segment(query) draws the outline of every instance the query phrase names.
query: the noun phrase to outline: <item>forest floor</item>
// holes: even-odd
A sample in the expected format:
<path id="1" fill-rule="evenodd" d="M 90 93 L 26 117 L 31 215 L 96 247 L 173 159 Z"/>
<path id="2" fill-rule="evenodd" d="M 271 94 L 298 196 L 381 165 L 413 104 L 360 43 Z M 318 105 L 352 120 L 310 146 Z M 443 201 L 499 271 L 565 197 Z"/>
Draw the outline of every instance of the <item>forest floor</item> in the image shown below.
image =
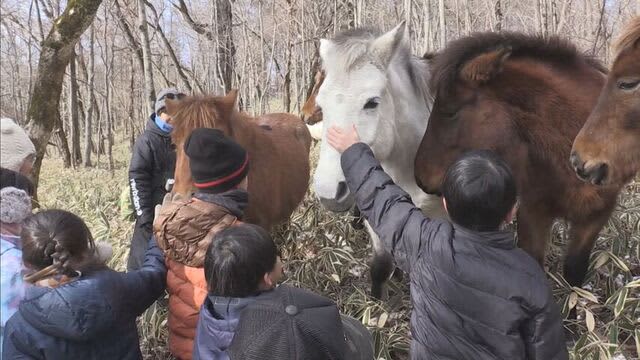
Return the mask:
<path id="1" fill-rule="evenodd" d="M 597 241 L 591 260 L 590 270 L 584 286 L 579 289 L 569 287 L 561 277 L 562 261 L 568 230 L 563 222 L 555 223 L 545 265 L 557 299 L 566 317 L 572 307 L 577 307 L 577 320 L 564 322 L 575 335 L 568 345 L 572 359 L 639 359 L 640 348 L 640 183 L 633 183 L 625 188 L 616 211 Z M 342 312 L 362 320 L 374 334 L 377 358 L 392 359 L 408 359 L 410 306 L 407 276 L 402 281 L 390 280 L 389 301 L 379 302 L 369 296 L 368 264 L 369 244 L 365 233 L 350 226 L 350 218 L 345 215 L 330 214 L 321 207 L 310 190 L 302 204 L 292 216 L 290 223 L 274 231 L 274 237 L 282 251 L 288 283 L 318 292 L 337 301 Z M 128 141 L 119 138 L 114 149 L 114 173 L 109 172 L 106 156 L 102 156 L 97 166 L 91 168 L 65 169 L 61 159 L 55 154 L 47 157 L 43 165 L 39 190 L 40 203 L 43 208 L 62 208 L 80 215 L 88 224 L 96 240 L 110 241 L 115 251 L 109 266 L 117 270 L 125 271 L 133 223 L 122 215 L 119 207 L 122 190 L 127 186 L 127 174 L 130 152 Z M 166 346 L 167 333 L 166 309 L 153 306 L 140 320 L 141 345 L 146 359 L 171 359 Z M 312 151 L 312 162 L 317 160 L 317 145 Z"/>

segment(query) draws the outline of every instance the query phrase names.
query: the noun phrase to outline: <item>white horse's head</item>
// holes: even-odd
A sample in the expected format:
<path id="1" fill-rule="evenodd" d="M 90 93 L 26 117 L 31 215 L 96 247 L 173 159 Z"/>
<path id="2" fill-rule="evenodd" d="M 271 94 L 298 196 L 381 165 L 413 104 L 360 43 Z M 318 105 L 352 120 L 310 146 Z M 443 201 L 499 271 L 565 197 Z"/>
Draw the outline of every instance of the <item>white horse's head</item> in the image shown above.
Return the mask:
<path id="1" fill-rule="evenodd" d="M 387 33 L 380 35 L 368 30 L 357 29 L 348 31 L 339 35 L 333 40 L 322 39 L 320 45 L 320 55 L 326 76 L 316 98 L 316 104 L 322 108 L 323 116 L 323 128 L 320 155 L 314 178 L 314 189 L 322 204 L 329 210 L 338 212 L 345 211 L 353 206 L 353 198 L 346 185 L 345 178 L 340 165 L 340 154 L 325 141 L 327 129 L 333 126 L 347 128 L 356 125 L 361 141 L 371 146 L 378 160 L 382 161 L 389 158 L 398 140 L 396 125 L 397 106 L 408 106 L 406 101 L 398 101 L 397 97 L 402 96 L 402 87 L 399 82 L 413 82 L 407 68 L 411 63 L 409 46 L 405 42 L 405 27 L 404 22 Z"/>

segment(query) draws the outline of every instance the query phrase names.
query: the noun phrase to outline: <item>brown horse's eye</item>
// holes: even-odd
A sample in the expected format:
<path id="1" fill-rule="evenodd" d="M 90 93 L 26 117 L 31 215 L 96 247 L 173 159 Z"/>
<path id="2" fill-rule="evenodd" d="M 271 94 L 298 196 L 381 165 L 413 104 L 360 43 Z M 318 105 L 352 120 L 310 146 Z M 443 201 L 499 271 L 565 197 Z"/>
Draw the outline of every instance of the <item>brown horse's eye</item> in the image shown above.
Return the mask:
<path id="1" fill-rule="evenodd" d="M 632 90 L 638 87 L 639 84 L 640 86 L 640 80 L 628 81 L 624 81 L 622 80 L 618 82 L 617 85 L 619 89 L 627 91 Z"/>

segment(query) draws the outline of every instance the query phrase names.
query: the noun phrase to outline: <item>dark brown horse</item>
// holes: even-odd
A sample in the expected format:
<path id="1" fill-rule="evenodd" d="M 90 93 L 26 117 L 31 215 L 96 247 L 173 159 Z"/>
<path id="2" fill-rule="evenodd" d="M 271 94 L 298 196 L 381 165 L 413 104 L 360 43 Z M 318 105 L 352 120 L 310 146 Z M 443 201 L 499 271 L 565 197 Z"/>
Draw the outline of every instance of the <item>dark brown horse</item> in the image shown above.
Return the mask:
<path id="1" fill-rule="evenodd" d="M 288 114 L 269 114 L 254 118 L 236 110 L 237 91 L 233 90 L 225 97 L 207 96 L 191 96 L 178 101 L 167 101 L 167 111 L 174 119 L 173 141 L 177 147 L 174 191 L 187 196 L 193 190 L 188 158 L 183 151 L 183 144 L 190 133 L 197 128 L 206 127 L 219 129 L 234 139 L 248 151 L 250 160 L 250 170 L 248 176 L 249 205 L 245 213 L 245 221 L 259 225 L 267 229 L 288 219 L 291 214 L 302 200 L 308 188 L 310 172 L 309 153 L 311 138 L 305 125 L 298 117 Z"/>
<path id="2" fill-rule="evenodd" d="M 570 284 L 578 286 L 583 282 L 591 250 L 599 232 L 606 223 L 616 203 L 617 191 L 593 186 L 578 180 L 567 161 L 573 140 L 589 115 L 604 83 L 606 70 L 595 61 L 580 54 L 572 44 L 557 37 L 545 38 L 513 33 L 482 33 L 454 41 L 435 58 L 431 85 L 436 97 L 427 129 L 416 158 L 415 169 L 418 184 L 427 193 L 439 193 L 444 173 L 450 164 L 465 151 L 473 149 L 492 149 L 507 161 L 515 175 L 519 192 L 518 236 L 519 245 L 542 264 L 553 221 L 559 217 L 570 223 L 570 241 L 564 265 L 564 276 Z"/>
<path id="3" fill-rule="evenodd" d="M 574 142 L 571 162 L 579 177 L 594 184 L 606 186 L 619 187 L 630 181 L 640 169 L 640 17 L 636 17 L 629 24 L 617 42 L 617 55 L 595 108 Z"/>

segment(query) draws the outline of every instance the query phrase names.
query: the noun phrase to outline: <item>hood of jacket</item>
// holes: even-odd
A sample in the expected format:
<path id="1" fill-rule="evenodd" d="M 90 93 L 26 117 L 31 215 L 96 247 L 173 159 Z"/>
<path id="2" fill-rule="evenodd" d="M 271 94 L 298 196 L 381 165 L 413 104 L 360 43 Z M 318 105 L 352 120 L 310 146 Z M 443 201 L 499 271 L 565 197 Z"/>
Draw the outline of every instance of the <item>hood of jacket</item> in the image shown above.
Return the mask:
<path id="1" fill-rule="evenodd" d="M 171 134 L 163 131 L 157 126 L 154 120 L 156 115 L 155 113 L 152 113 L 149 118 L 147 122 L 146 129 L 150 131 L 152 133 L 166 138 L 170 138 Z"/>
<path id="2" fill-rule="evenodd" d="M 222 194 L 199 194 L 188 200 L 178 200 L 162 206 L 154 224 L 154 231 L 158 244 L 165 252 L 168 257 L 182 264 L 193 267 L 203 267 L 207 248 L 216 233 L 234 224 L 241 217 L 248 198 L 244 190 L 233 190 Z"/>
<path id="3" fill-rule="evenodd" d="M 200 312 L 194 348 L 194 359 L 221 359 L 225 358 L 226 352 L 232 341 L 239 322 L 241 312 L 246 306 L 255 301 L 255 297 L 241 298 L 230 298 L 211 296 L 207 296 Z"/>
<path id="4" fill-rule="evenodd" d="M 55 337 L 78 341 L 85 341 L 110 328 L 115 320 L 111 305 L 98 287 L 96 282 L 90 276 L 70 282 L 56 288 L 33 286 L 27 288 L 25 297 L 19 307 L 19 311 L 23 318 L 34 327 L 42 332 Z"/>

